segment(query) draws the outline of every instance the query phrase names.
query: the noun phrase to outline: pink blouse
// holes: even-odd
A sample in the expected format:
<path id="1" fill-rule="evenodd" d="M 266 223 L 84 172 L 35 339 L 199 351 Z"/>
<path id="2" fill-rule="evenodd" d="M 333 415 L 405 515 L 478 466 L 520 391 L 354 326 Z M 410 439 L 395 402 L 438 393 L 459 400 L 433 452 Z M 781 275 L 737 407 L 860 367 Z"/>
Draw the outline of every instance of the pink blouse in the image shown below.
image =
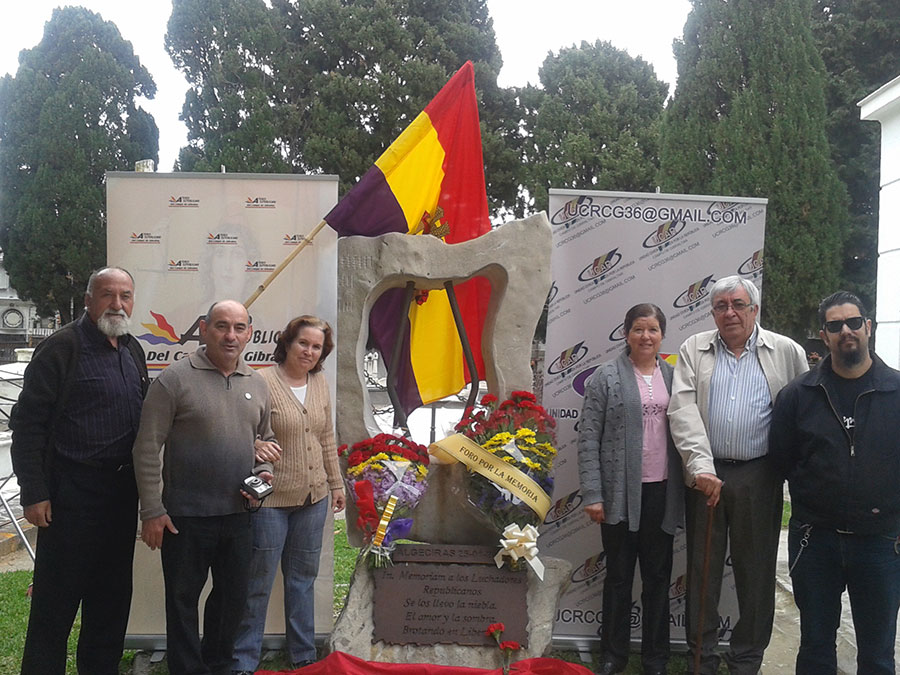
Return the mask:
<path id="1" fill-rule="evenodd" d="M 667 420 L 666 413 L 669 401 L 669 395 L 658 363 L 651 376 L 646 377 L 634 366 L 634 370 L 641 398 L 643 431 L 642 482 L 647 483 L 667 480 Z"/>

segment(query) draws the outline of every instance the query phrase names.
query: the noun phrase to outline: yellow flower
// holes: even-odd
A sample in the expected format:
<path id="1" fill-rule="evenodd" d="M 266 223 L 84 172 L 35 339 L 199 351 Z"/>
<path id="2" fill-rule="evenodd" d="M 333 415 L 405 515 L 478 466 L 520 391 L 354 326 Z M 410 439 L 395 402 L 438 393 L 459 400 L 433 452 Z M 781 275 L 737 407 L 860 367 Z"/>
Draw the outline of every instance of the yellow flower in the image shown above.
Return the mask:
<path id="1" fill-rule="evenodd" d="M 515 458 L 511 456 L 507 455 L 507 456 L 502 457 L 502 460 L 506 462 L 511 464 L 515 464 L 516 462 Z"/>
<path id="2" fill-rule="evenodd" d="M 535 439 L 536 433 L 531 428 L 524 427 L 517 430 L 516 435 L 517 438 L 528 439 Z"/>
<path id="3" fill-rule="evenodd" d="M 537 462 L 525 456 L 522 461 L 528 467 L 532 469 L 537 470 L 541 469 L 541 465 Z"/>
<path id="4" fill-rule="evenodd" d="M 557 452 L 553 445 L 545 442 L 546 443 L 538 443 L 535 447 L 546 452 L 550 456 L 554 456 Z"/>
<path id="5" fill-rule="evenodd" d="M 514 439 L 513 435 L 508 432 L 499 432 L 486 441 L 482 446 L 486 449 L 503 446 Z"/>

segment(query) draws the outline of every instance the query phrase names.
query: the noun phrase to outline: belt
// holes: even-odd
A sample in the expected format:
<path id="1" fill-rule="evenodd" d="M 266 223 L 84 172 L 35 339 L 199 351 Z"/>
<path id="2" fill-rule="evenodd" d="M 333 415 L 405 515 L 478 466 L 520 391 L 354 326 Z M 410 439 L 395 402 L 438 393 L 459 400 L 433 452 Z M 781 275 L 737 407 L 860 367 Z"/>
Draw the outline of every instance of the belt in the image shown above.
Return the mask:
<path id="1" fill-rule="evenodd" d="M 745 460 L 732 459 L 728 458 L 714 458 L 714 461 L 733 466 L 741 465 L 750 463 L 767 457 L 767 455 L 762 455 L 757 457 Z"/>
<path id="2" fill-rule="evenodd" d="M 59 458 L 68 464 L 92 468 L 105 471 L 118 472 L 132 467 L 132 457 L 122 458 L 107 458 L 94 460 L 92 459 L 82 459 L 76 460 L 60 455 Z"/>

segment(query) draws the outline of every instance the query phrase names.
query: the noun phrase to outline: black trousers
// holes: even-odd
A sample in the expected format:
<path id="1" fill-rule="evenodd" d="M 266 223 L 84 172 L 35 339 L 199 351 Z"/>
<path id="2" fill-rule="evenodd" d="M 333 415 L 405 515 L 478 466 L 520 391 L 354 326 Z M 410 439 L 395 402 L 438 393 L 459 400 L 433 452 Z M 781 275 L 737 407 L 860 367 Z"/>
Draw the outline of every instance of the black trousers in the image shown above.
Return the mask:
<path id="1" fill-rule="evenodd" d="M 167 657 L 170 675 L 230 675 L 234 643 L 247 600 L 252 544 L 251 522 L 249 512 L 229 515 L 204 517 L 171 517 L 178 535 L 165 531 L 161 553 L 165 590 L 167 629 Z M 213 580 L 212 589 L 205 603 L 202 641 L 199 634 L 199 599 L 210 572 Z"/>
<path id="2" fill-rule="evenodd" d="M 636 561 L 640 566 L 642 584 L 641 601 L 643 615 L 640 622 L 642 634 L 642 665 L 648 669 L 664 668 L 669 658 L 669 589 L 673 560 L 673 536 L 661 530 L 666 502 L 666 481 L 642 484 L 640 522 L 638 532 L 629 531 L 628 522 L 600 526 L 607 563 L 602 602 L 603 614 L 601 630 L 601 646 L 605 659 L 622 666 L 628 661 L 632 615 L 632 590 Z"/>
<path id="3" fill-rule="evenodd" d="M 77 657 L 78 672 L 87 675 L 118 675 L 132 596 L 132 571 L 137 519 L 137 492 L 132 468 L 96 468 L 56 458 L 50 472 L 52 523 L 38 532 L 32 601 L 21 671 L 23 675 L 61 675 L 65 673 L 67 642 L 79 605 L 82 611 Z"/>
<path id="4" fill-rule="evenodd" d="M 775 471 L 770 458 L 764 457 L 749 462 L 737 463 L 715 460 L 716 474 L 724 481 L 719 502 L 712 512 L 712 530 L 709 571 L 700 646 L 697 641 L 707 518 L 709 513 L 703 493 L 695 489 L 686 490 L 687 593 L 686 600 L 686 636 L 692 664 L 696 648 L 701 648 L 701 674 L 709 675 L 717 672 L 720 658 L 716 650 L 720 639 L 725 637 L 718 610 L 723 578 L 729 564 L 733 574 L 739 617 L 730 635 L 729 650 L 724 656 L 731 675 L 756 675 L 760 669 L 765 650 L 769 643 L 774 619 L 775 597 L 775 577 L 783 502 L 783 478 Z"/>

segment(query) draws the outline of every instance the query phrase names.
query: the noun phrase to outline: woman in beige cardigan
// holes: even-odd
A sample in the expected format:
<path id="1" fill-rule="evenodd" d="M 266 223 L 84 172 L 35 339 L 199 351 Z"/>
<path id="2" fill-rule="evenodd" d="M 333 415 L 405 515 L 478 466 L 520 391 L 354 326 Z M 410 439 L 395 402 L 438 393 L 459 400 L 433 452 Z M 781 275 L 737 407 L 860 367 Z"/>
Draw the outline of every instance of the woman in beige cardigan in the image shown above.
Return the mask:
<path id="1" fill-rule="evenodd" d="M 236 640 L 232 669 L 237 673 L 252 673 L 259 663 L 267 606 L 277 566 L 281 560 L 284 588 L 287 652 L 294 667 L 302 667 L 315 661 L 313 588 L 317 573 L 330 492 L 332 509 L 337 512 L 344 508 L 345 500 L 334 438 L 329 391 L 322 369 L 323 362 L 333 348 L 332 329 L 327 323 L 313 316 L 305 315 L 291 320 L 278 338 L 273 356 L 277 365 L 261 371 L 270 391 L 272 429 L 281 445 L 256 440 L 257 458 L 275 462 L 274 491 L 253 516 L 254 546 L 247 608 Z"/>

